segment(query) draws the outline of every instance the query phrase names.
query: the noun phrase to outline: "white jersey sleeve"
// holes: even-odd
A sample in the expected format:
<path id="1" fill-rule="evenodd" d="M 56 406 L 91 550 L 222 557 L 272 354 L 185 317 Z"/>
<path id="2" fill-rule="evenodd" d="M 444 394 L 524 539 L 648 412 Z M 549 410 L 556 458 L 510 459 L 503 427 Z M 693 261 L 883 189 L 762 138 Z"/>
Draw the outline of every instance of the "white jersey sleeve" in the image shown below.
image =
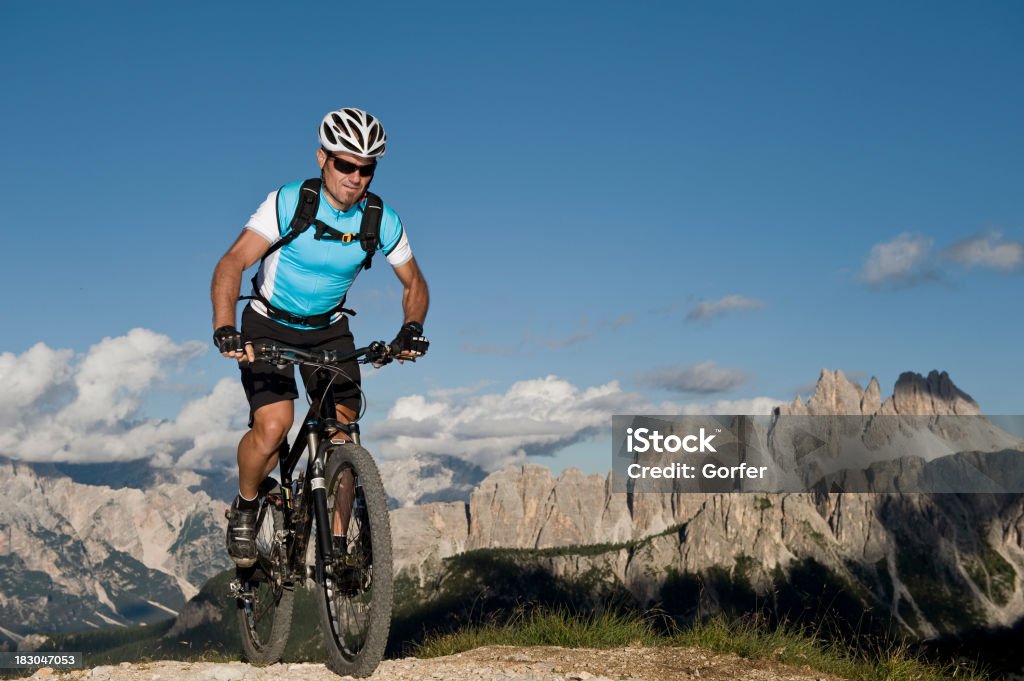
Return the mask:
<path id="1" fill-rule="evenodd" d="M 383 211 L 380 228 L 380 249 L 385 253 L 387 260 L 392 267 L 398 267 L 412 258 L 412 252 L 410 244 L 400 219 L 395 211 L 385 204 Z"/>
<path id="2" fill-rule="evenodd" d="M 280 238 L 277 216 L 277 203 L 278 191 L 276 190 L 268 194 L 266 199 L 249 219 L 244 228 L 255 232 L 272 244 Z"/>
<path id="3" fill-rule="evenodd" d="M 386 257 L 388 262 L 394 267 L 400 266 L 412 258 L 412 251 L 405 231 L 403 230 L 400 238 L 397 243 L 391 251 L 387 253 Z"/>

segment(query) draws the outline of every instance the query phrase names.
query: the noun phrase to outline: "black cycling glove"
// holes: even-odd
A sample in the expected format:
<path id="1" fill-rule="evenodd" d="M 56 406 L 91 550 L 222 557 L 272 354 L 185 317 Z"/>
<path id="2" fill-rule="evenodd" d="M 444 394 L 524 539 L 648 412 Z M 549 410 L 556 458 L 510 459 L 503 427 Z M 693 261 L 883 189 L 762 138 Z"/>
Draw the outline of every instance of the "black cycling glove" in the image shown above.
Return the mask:
<path id="1" fill-rule="evenodd" d="M 214 343 L 221 353 L 239 352 L 243 351 L 243 344 L 240 332 L 233 326 L 221 326 L 215 330 L 213 336 Z"/>
<path id="2" fill-rule="evenodd" d="M 429 340 L 423 336 L 423 325 L 417 322 L 408 322 L 402 326 L 395 339 L 392 341 L 391 346 L 395 352 L 399 355 L 404 352 L 412 353 L 416 357 L 424 355 L 429 347 Z"/>

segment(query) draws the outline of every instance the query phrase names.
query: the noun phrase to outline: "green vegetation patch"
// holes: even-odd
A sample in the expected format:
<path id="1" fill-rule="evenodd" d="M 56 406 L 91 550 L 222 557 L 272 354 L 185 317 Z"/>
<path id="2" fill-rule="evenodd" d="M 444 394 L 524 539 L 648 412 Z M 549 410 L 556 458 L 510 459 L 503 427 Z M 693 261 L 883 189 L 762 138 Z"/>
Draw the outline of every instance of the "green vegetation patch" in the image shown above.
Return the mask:
<path id="1" fill-rule="evenodd" d="M 943 564 L 935 560 L 935 556 L 922 546 L 906 541 L 896 543 L 896 558 L 900 579 L 912 596 L 919 610 L 928 621 L 943 634 L 954 634 L 968 625 L 983 626 L 984 618 L 973 599 L 972 593 L 959 575 L 952 572 Z"/>
<path id="2" fill-rule="evenodd" d="M 804 534 L 813 540 L 820 548 L 825 549 L 829 547 L 824 534 L 814 529 L 812 525 L 806 520 L 802 522 L 804 530 Z"/>
<path id="3" fill-rule="evenodd" d="M 664 639 L 651 619 L 609 611 L 598 614 L 578 615 L 563 609 L 551 610 L 539 608 L 528 611 L 520 608 L 505 621 L 492 620 L 479 625 L 467 627 L 451 633 L 429 636 L 414 648 L 414 655 L 425 658 L 449 655 L 487 645 L 532 646 L 557 646 L 571 648 L 607 648 L 639 642 L 644 645 L 653 646 L 662 643 Z"/>
<path id="4" fill-rule="evenodd" d="M 1017 574 L 1012 565 L 1005 560 L 991 545 L 985 542 L 976 556 L 963 556 L 966 570 L 971 579 L 988 597 L 993 602 L 1002 606 L 1006 605 L 1015 590 Z"/>
<path id="5" fill-rule="evenodd" d="M 657 611 L 644 614 L 611 611 L 585 616 L 573 615 L 565 610 L 537 608 L 529 611 L 521 610 L 505 621 L 494 621 L 445 634 L 429 636 L 413 650 L 417 657 L 434 657 L 454 654 L 487 645 L 525 646 L 559 646 L 571 648 L 608 648 L 634 644 L 688 648 L 695 647 L 721 654 L 732 653 L 748 659 L 768 660 L 837 675 L 856 681 L 937 681 L 952 678 L 968 681 L 984 681 L 989 678 L 977 668 L 960 664 L 934 665 L 911 653 L 906 645 L 891 640 L 869 653 L 849 651 L 840 640 L 826 641 L 807 630 L 787 625 L 772 626 L 759 618 L 746 618 L 730 622 L 723 618 L 717 618 L 682 629 L 671 627 L 670 620 Z"/>

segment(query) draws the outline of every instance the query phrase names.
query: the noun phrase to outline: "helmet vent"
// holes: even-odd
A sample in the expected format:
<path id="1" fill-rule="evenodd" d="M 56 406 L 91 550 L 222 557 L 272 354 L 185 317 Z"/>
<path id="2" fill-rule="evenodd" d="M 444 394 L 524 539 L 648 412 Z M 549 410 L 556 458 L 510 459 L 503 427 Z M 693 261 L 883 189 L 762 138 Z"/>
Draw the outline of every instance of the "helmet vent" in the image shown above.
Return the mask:
<path id="1" fill-rule="evenodd" d="M 322 132 L 325 138 L 332 144 L 337 144 L 337 138 L 334 133 L 331 129 L 329 125 L 325 122 L 322 126 Z"/>

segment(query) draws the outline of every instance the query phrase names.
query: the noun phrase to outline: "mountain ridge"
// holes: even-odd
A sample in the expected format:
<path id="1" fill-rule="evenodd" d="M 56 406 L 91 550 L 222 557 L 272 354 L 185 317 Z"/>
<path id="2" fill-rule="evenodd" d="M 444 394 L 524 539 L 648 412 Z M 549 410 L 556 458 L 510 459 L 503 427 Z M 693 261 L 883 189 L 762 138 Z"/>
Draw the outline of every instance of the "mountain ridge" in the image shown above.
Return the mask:
<path id="1" fill-rule="evenodd" d="M 556 576 L 598 571 L 646 605 L 664 597 L 667 574 L 700 574 L 723 566 L 733 574 L 741 564 L 753 588 L 768 589 L 776 573 L 810 560 L 859 585 L 905 629 L 926 636 L 955 631 L 958 626 L 921 591 L 910 550 L 934 553 L 924 567 L 943 596 L 963 599 L 971 622 L 1009 625 L 1024 612 L 1021 584 L 1024 573 L 1024 512 L 1019 499 L 935 500 L 894 501 L 885 495 L 768 494 L 614 494 L 608 478 L 569 468 L 556 477 L 545 466 L 528 465 L 492 472 L 459 500 L 469 481 L 483 471 L 469 463 L 460 471 L 444 469 L 455 462 L 425 455 L 390 473 L 431 474 L 426 494 L 453 496 L 450 500 L 395 508 L 392 512 L 396 571 L 423 588 L 443 577 L 446 561 L 469 551 L 498 548 L 533 549 L 644 542 L 635 548 L 534 557 L 537 566 Z M 180 608 L 203 581 L 228 565 L 223 549 L 223 503 L 203 491 L 203 475 L 187 471 L 147 473 L 156 485 L 144 491 L 127 479 L 121 488 L 77 484 L 67 473 L 95 474 L 96 470 L 0 460 L 0 481 L 22 502 L 0 509 L 0 562 L 7 567 L 7 584 L 20 582 L 20 591 L 0 583 L 0 626 L 19 636 L 32 631 L 52 631 L 72 625 L 71 618 L 45 619 L 60 607 L 93 626 L 148 621 Z M 839 372 L 822 371 L 811 399 L 779 407 L 807 412 L 846 409 L 880 414 L 888 403 L 896 411 L 917 407 L 935 416 L 981 414 L 975 402 L 943 372 L 901 375 L 892 394 L 883 401 L 875 378 L 862 389 Z M 130 591 L 135 583 L 153 585 L 157 595 Z M 399 495 L 404 502 L 418 499 L 411 483 Z M 952 539 L 929 527 L 957 528 Z M 909 537 L 907 527 L 916 524 L 926 528 Z M 158 513 L 142 501 L 156 498 Z M 977 527 L 964 526 L 964 517 L 976 519 Z M 127 530 L 124 517 L 137 520 Z"/>

